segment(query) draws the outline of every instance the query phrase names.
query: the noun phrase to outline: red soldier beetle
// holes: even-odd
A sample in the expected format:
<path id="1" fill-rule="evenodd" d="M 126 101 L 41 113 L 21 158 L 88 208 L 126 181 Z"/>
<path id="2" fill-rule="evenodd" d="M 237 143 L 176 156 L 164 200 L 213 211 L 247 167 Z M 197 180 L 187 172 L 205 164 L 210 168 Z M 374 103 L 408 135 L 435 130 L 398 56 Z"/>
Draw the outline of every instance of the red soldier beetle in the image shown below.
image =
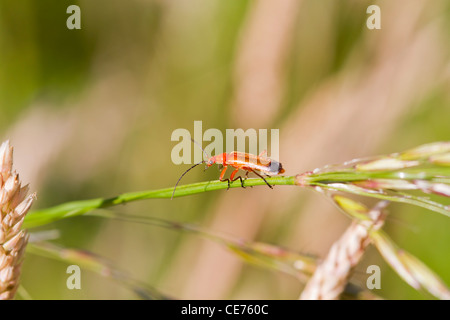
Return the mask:
<path id="1" fill-rule="evenodd" d="M 248 178 L 248 175 L 251 171 L 264 180 L 265 183 L 273 190 L 273 186 L 268 183 L 262 174 L 266 176 L 273 176 L 284 173 L 285 171 L 280 162 L 262 156 L 266 153 L 266 149 L 257 156 L 252 154 L 234 151 L 229 153 L 223 153 L 215 156 L 209 157 L 205 151 L 196 141 L 191 138 L 192 141 L 200 147 L 209 159 L 208 161 L 202 161 L 195 164 L 184 172 L 178 180 L 174 188 L 172 199 L 173 199 L 177 185 L 185 174 L 195 167 L 205 162 L 208 168 L 215 164 L 218 164 L 223 166 L 219 179 L 221 181 L 228 181 L 228 190 L 230 187 L 230 183 L 239 179 L 243 188 L 245 188 L 242 177 L 238 176 L 236 179 L 234 178 L 236 174 L 240 169 L 246 171 L 245 178 Z M 228 179 L 223 179 L 228 166 L 235 168 Z"/>

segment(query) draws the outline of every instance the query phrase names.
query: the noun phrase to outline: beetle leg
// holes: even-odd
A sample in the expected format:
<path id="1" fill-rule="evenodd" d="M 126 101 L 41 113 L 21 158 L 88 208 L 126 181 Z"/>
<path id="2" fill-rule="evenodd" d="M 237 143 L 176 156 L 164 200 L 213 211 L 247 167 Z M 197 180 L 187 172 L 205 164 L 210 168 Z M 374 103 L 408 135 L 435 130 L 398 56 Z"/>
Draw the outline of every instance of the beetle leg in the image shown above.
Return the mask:
<path id="1" fill-rule="evenodd" d="M 243 180 L 241 176 L 239 176 L 235 179 L 230 181 L 233 181 L 231 182 L 238 180 L 240 180 L 241 184 L 242 189 L 243 188 L 247 188 L 244 186 L 244 178 Z"/>
<path id="2" fill-rule="evenodd" d="M 241 187 L 243 188 L 247 188 L 244 186 L 244 181 L 243 183 L 244 179 L 243 180 L 241 176 L 239 176 L 239 177 L 235 179 L 235 180 L 239 179 L 241 183 Z"/>
<path id="3" fill-rule="evenodd" d="M 240 180 L 241 184 L 242 189 L 243 188 L 247 188 L 244 185 L 243 180 L 241 176 L 238 176 L 235 180 L 234 178 L 235 174 L 239 171 L 239 169 L 235 169 L 237 170 L 234 170 L 230 176 L 231 182 L 238 180 Z M 246 174 L 247 176 L 248 172 L 248 170 Z"/>
<path id="4" fill-rule="evenodd" d="M 239 170 L 240 169 L 235 169 L 231 174 L 229 179 L 228 180 L 229 185 L 228 186 L 228 190 L 230 187 L 230 183 L 239 179 L 241 180 L 241 186 L 245 188 L 243 185 L 243 182 L 241 177 L 239 176 L 238 178 L 234 179 L 234 178 L 236 174 Z"/>
<path id="5" fill-rule="evenodd" d="M 227 191 L 228 190 L 230 189 L 230 179 L 224 179 L 224 175 L 225 175 L 227 169 L 227 165 L 223 165 L 223 168 L 219 178 L 220 181 L 227 181 L 228 185 Z"/>
<path id="6" fill-rule="evenodd" d="M 223 179 L 227 169 L 227 167 L 228 166 L 224 165 L 221 173 L 219 177 L 220 182 L 221 181 L 226 181 Z"/>
<path id="7" fill-rule="evenodd" d="M 251 170 L 247 171 L 246 170 L 245 179 L 246 181 L 248 179 L 248 175 L 250 172 L 254 172 Z M 253 186 L 249 186 L 252 188 L 253 188 Z M 244 185 L 243 187 L 245 188 Z M 242 181 L 241 182 L 242 184 Z"/>
<path id="8" fill-rule="evenodd" d="M 231 179 L 229 180 L 234 181 L 234 177 L 239 170 L 240 169 L 236 169 L 231 173 L 230 178 Z"/>
<path id="9" fill-rule="evenodd" d="M 253 171 L 254 173 L 264 180 L 265 183 L 272 189 L 273 189 L 273 186 L 268 183 L 264 177 L 255 171 Z"/>

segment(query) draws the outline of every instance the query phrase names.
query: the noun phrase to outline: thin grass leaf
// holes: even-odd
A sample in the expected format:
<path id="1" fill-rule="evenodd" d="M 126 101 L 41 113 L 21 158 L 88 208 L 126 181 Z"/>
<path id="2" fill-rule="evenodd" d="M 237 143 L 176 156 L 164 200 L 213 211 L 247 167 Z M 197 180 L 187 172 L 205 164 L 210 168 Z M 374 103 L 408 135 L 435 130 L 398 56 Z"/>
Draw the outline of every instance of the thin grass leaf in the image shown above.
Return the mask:
<path id="1" fill-rule="evenodd" d="M 450 291 L 443 281 L 421 261 L 409 253 L 397 247 L 393 241 L 383 231 L 380 230 L 371 232 L 371 237 L 378 250 L 384 258 L 400 277 L 416 290 L 425 290 L 440 299 L 450 299 Z"/>
<path id="2" fill-rule="evenodd" d="M 371 233 L 371 237 L 375 245 L 380 253 L 386 261 L 397 273 L 400 277 L 412 287 L 417 290 L 421 289 L 419 281 L 413 277 L 400 258 L 398 254 L 399 250 L 396 246 L 384 232 L 379 232 Z"/>
<path id="3" fill-rule="evenodd" d="M 405 251 L 400 251 L 399 254 L 401 259 L 408 268 L 415 278 L 419 281 L 423 288 L 439 299 L 450 300 L 450 290 L 439 277 L 439 276 L 427 267 L 424 263 L 414 256 L 409 253 Z"/>
<path id="4" fill-rule="evenodd" d="M 232 243 L 230 242 L 226 244 L 228 248 L 242 258 L 246 262 L 257 266 L 275 270 L 294 276 L 304 283 L 314 272 L 316 268 L 316 259 L 307 255 L 303 255 L 281 247 L 265 243 L 257 242 L 250 243 L 248 242 L 243 245 L 239 243 Z"/>

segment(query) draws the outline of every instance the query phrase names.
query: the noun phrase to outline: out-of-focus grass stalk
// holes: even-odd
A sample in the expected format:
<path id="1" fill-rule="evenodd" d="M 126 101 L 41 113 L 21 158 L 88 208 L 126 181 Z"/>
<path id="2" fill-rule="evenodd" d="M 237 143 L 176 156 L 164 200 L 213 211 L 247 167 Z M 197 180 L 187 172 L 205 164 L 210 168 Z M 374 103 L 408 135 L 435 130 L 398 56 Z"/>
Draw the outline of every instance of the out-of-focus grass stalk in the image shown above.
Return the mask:
<path id="1" fill-rule="evenodd" d="M 143 299 L 152 300 L 166 300 L 170 298 L 157 290 L 141 281 L 134 279 L 125 272 L 114 266 L 114 263 L 89 251 L 76 249 L 66 248 L 47 242 L 40 242 L 36 243 L 30 243 L 27 248 L 27 253 L 30 253 L 64 262 L 70 264 L 75 264 L 87 270 L 89 270 L 102 276 L 116 281 L 133 291 L 136 295 Z"/>
<path id="2" fill-rule="evenodd" d="M 285 273 L 293 276 L 304 282 L 311 276 L 315 269 L 316 263 L 316 259 L 310 256 L 304 255 L 285 248 L 265 243 L 255 242 L 249 242 L 241 239 L 237 239 L 231 236 L 205 230 L 197 226 L 190 224 L 177 222 L 148 216 L 130 215 L 124 215 L 115 213 L 110 211 L 103 210 L 101 211 L 94 211 L 88 215 L 93 216 L 116 220 L 141 224 L 145 224 L 177 231 L 189 232 L 222 245 L 236 254 L 246 262 L 265 268 Z"/>
<path id="3" fill-rule="evenodd" d="M 188 232 L 222 245 L 247 263 L 270 270 L 280 272 L 293 276 L 302 283 L 306 282 L 316 269 L 316 258 L 274 245 L 258 242 L 249 242 L 230 236 L 204 230 L 197 226 L 153 217 L 133 215 L 124 215 L 109 211 L 104 210 L 91 212 L 88 216 L 98 217 L 141 224 L 145 224 L 177 231 Z M 113 262 L 88 251 L 63 247 L 45 241 L 39 240 L 28 245 L 27 252 L 33 254 L 71 264 L 75 264 L 85 269 L 111 279 L 128 288 L 144 299 L 173 299 L 156 289 L 140 281 L 134 279 L 123 271 L 114 266 Z M 350 283 L 343 292 L 346 298 L 351 299 L 380 299 L 366 290 Z M 40 239 L 42 235 L 37 235 L 35 239 Z"/>
<path id="4" fill-rule="evenodd" d="M 128 222 L 151 225 L 177 231 L 188 232 L 217 243 L 228 249 L 235 254 L 245 262 L 256 266 L 274 271 L 281 272 L 293 276 L 302 283 L 306 282 L 316 270 L 317 258 L 296 252 L 286 248 L 270 244 L 258 242 L 251 242 L 215 232 L 211 232 L 194 225 L 167 220 L 148 216 L 124 215 L 104 210 L 93 212 L 88 216 L 94 216 Z M 353 284 L 344 285 L 343 292 L 344 296 L 349 299 L 378 299 L 380 298 L 364 289 L 354 285 Z"/>

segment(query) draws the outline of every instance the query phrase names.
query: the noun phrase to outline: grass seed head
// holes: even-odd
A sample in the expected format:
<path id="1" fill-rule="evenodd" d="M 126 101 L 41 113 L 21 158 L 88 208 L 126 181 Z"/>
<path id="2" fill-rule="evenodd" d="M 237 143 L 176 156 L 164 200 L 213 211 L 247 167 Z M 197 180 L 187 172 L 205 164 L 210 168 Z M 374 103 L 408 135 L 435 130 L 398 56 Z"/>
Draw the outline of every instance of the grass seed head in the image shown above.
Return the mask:
<path id="1" fill-rule="evenodd" d="M 7 140 L 0 147 L 0 299 L 13 299 L 19 283 L 20 270 L 24 251 L 27 241 L 27 235 L 26 231 L 21 229 L 24 218 L 35 198 L 34 194 L 27 197 L 28 190 L 28 186 L 22 187 L 17 173 L 13 172 L 13 149 Z"/>

